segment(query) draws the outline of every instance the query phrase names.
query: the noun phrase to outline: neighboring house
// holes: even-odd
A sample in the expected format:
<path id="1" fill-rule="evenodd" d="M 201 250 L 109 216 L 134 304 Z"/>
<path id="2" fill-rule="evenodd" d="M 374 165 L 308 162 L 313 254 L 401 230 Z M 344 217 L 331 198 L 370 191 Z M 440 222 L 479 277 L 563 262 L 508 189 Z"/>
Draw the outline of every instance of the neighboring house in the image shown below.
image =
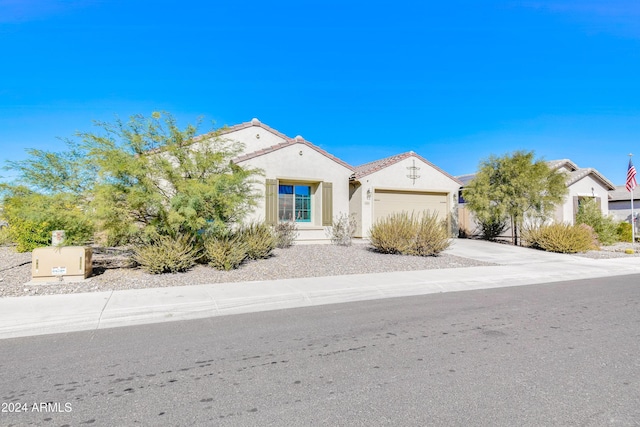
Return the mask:
<path id="1" fill-rule="evenodd" d="M 460 182 L 413 152 L 406 153 L 356 167 L 351 166 L 301 137 L 290 138 L 255 119 L 247 122 L 224 129 L 219 132 L 221 138 L 238 141 L 244 144 L 245 151 L 233 161 L 239 165 L 263 169 L 264 175 L 256 190 L 265 196 L 259 200 L 257 208 L 250 214 L 248 220 L 265 221 L 272 224 L 282 221 L 293 220 L 297 223 L 299 232 L 298 241 L 306 242 L 328 241 L 326 230 L 341 213 L 354 215 L 358 225 L 356 237 L 367 237 L 370 228 L 374 221 L 389 214 L 403 210 L 411 211 L 434 210 L 445 220 L 454 211 Z"/>
<path id="2" fill-rule="evenodd" d="M 356 237 L 366 237 L 368 231 L 375 222 L 391 214 L 404 211 L 417 213 L 428 210 L 433 213 L 437 213 L 439 218 L 448 222 L 450 229 L 456 225 L 450 214 L 457 211 L 457 197 L 461 182 L 414 152 L 407 152 L 355 167 L 355 173 L 351 180 L 350 189 L 350 212 L 356 216 L 357 224 Z"/>
<path id="3" fill-rule="evenodd" d="M 557 207 L 553 217 L 554 221 L 562 223 L 574 224 L 580 203 L 585 200 L 590 199 L 595 200 L 604 215 L 609 215 L 609 191 L 614 190 L 615 186 L 594 168 L 581 168 L 569 159 L 547 161 L 548 166 L 553 170 L 567 174 L 566 184 L 568 189 L 568 193 L 563 202 Z M 477 228 L 477 223 L 465 205 L 462 196 L 462 188 L 460 192 L 459 203 L 460 208 L 458 213 L 460 229 L 473 233 Z M 464 188 L 476 175 L 469 174 L 456 177 L 462 182 Z M 512 235 L 509 229 L 504 235 Z"/>
<path id="4" fill-rule="evenodd" d="M 625 185 L 616 186 L 614 190 L 609 191 L 609 213 L 614 216 L 617 220 L 622 221 L 631 222 L 631 199 L 632 193 L 626 190 Z M 633 215 L 635 219 L 636 233 L 639 231 L 637 218 L 640 210 L 640 188 L 633 191 Z"/>
<path id="5" fill-rule="evenodd" d="M 609 211 L 609 191 L 614 190 L 615 186 L 606 178 L 595 169 L 591 168 L 580 168 L 570 160 L 565 159 L 546 162 L 552 170 L 554 170 L 567 173 L 568 177 L 566 182 L 569 192 L 564 201 L 564 203 L 557 208 L 554 219 L 559 222 L 574 224 L 580 203 L 585 200 L 594 199 L 600 208 L 603 215 L 608 215 Z"/>

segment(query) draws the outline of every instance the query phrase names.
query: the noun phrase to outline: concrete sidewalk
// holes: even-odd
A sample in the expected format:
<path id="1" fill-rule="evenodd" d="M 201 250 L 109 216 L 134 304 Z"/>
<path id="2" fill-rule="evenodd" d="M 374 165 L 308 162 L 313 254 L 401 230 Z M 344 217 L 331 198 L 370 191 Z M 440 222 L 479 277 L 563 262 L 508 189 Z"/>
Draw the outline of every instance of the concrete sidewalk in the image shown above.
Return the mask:
<path id="1" fill-rule="evenodd" d="M 62 295 L 0 298 L 0 339 L 16 337 L 97 329 L 280 309 L 376 299 L 512 286 L 640 273 L 640 258 L 634 257 L 596 260 L 577 256 L 551 253 L 475 240 L 457 239 L 447 253 L 463 257 L 496 263 L 492 266 L 309 278 L 173 287 Z"/>

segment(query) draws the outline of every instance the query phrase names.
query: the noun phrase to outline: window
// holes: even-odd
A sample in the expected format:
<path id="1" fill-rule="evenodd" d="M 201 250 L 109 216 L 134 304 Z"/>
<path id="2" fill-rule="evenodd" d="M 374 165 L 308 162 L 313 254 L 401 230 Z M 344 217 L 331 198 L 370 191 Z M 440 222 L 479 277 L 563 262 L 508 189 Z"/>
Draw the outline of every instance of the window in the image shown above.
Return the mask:
<path id="1" fill-rule="evenodd" d="M 278 217 L 280 221 L 311 222 L 311 187 L 306 185 L 278 185 Z"/>

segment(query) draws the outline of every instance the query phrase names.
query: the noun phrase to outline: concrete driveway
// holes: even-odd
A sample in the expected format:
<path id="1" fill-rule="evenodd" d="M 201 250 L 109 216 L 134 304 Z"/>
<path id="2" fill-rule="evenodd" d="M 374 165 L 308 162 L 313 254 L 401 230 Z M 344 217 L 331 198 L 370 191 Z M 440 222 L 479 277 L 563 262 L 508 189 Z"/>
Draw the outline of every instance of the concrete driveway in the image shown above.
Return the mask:
<path id="1" fill-rule="evenodd" d="M 451 247 L 445 251 L 445 253 L 466 258 L 503 265 L 514 265 L 564 261 L 569 261 L 577 257 L 574 255 L 553 253 L 549 252 L 517 246 L 505 243 L 488 242 L 483 240 L 461 239 L 454 239 Z"/>

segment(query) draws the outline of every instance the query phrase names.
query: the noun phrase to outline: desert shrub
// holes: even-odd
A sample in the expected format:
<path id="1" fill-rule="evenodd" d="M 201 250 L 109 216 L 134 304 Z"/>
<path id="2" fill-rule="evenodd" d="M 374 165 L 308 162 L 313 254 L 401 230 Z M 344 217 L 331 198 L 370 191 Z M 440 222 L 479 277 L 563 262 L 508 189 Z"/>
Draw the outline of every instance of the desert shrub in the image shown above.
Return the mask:
<path id="1" fill-rule="evenodd" d="M 13 242 L 9 235 L 9 232 L 8 227 L 3 227 L 1 228 L 0 229 L 0 246 L 5 246 L 9 245 Z"/>
<path id="2" fill-rule="evenodd" d="M 228 234 L 212 237 L 208 237 L 204 239 L 204 247 L 205 255 L 208 265 L 218 270 L 222 270 L 226 271 L 238 268 L 247 257 L 248 247 L 247 243 L 243 241 L 240 233 L 228 233 Z"/>
<path id="3" fill-rule="evenodd" d="M 582 252 L 597 248 L 595 244 L 595 235 L 589 226 L 581 225 L 573 225 L 558 223 L 547 225 L 534 228 L 523 230 L 523 238 L 529 246 L 551 252 L 566 253 L 573 253 Z"/>
<path id="4" fill-rule="evenodd" d="M 538 244 L 541 239 L 542 231 L 541 231 L 543 227 L 546 227 L 546 225 L 538 225 L 532 226 L 524 227 L 521 232 L 521 245 L 536 249 L 542 249 Z"/>
<path id="5" fill-rule="evenodd" d="M 462 227 L 461 226 L 458 230 L 458 237 L 460 238 L 469 239 L 474 237 L 475 235 L 473 232 L 466 228 Z"/>
<path id="6" fill-rule="evenodd" d="M 293 221 L 283 221 L 285 222 L 280 222 L 274 226 L 273 226 L 276 237 L 276 246 L 279 248 L 287 248 L 293 245 L 295 240 L 298 236 L 298 231 L 297 224 Z"/>
<path id="7" fill-rule="evenodd" d="M 597 233 L 595 232 L 593 228 L 585 224 L 578 224 L 577 228 L 578 227 L 584 230 L 585 230 L 585 232 L 589 234 L 590 238 L 590 246 L 589 250 L 599 250 L 600 248 L 600 242 L 599 242 Z"/>
<path id="8" fill-rule="evenodd" d="M 417 232 L 416 220 L 413 215 L 409 215 L 406 211 L 400 213 L 394 214 L 376 222 L 372 227 L 370 231 L 370 241 L 372 245 L 378 252 L 392 254 L 410 254 Z"/>
<path id="9" fill-rule="evenodd" d="M 42 247 L 50 245 L 52 230 L 65 230 L 66 234 L 65 245 L 85 244 L 93 238 L 94 226 L 88 215 L 78 206 L 77 201 L 72 195 L 61 194 L 56 196 L 39 194 L 18 187 L 8 196 L 3 199 L 3 215 L 10 225 L 7 232 L 11 241 L 17 244 L 16 248 L 17 252 L 28 252 L 37 247 Z"/>
<path id="10" fill-rule="evenodd" d="M 375 223 L 370 232 L 370 240 L 372 245 L 377 251 L 382 253 L 426 256 L 435 255 L 448 247 L 450 243 L 449 234 L 445 223 L 438 221 L 437 214 L 424 213 L 421 218 L 406 212 L 401 212 L 390 216 Z"/>
<path id="11" fill-rule="evenodd" d="M 501 235 L 505 232 L 507 228 L 507 224 L 506 220 L 502 218 L 493 217 L 486 219 L 478 219 L 479 230 L 480 232 L 480 237 L 485 240 L 494 241 Z"/>
<path id="12" fill-rule="evenodd" d="M 437 254 L 448 248 L 451 243 L 446 222 L 439 220 L 437 214 L 427 214 L 425 213 L 418 222 L 418 228 L 415 240 L 413 251 L 415 255 L 424 256 L 432 256 Z"/>
<path id="13" fill-rule="evenodd" d="M 626 222 L 620 222 L 617 229 L 618 239 L 621 242 L 631 242 L 632 240 L 632 226 L 630 223 Z"/>
<path id="14" fill-rule="evenodd" d="M 145 271 L 154 274 L 183 272 L 188 270 L 194 266 L 201 256 L 199 248 L 195 246 L 193 238 L 186 236 L 170 237 L 172 236 L 158 236 L 146 244 L 142 244 L 135 247 L 133 258 L 141 267 Z"/>
<path id="15" fill-rule="evenodd" d="M 598 237 L 599 242 L 604 245 L 610 245 L 618 241 L 619 237 L 618 232 L 618 222 L 611 216 L 604 216 L 600 208 L 594 199 L 586 199 L 581 202 L 576 215 L 576 224 L 585 224 L 593 228 Z"/>
<path id="16" fill-rule="evenodd" d="M 23 220 L 13 221 L 8 233 L 11 240 L 17 244 L 16 249 L 17 252 L 29 252 L 38 247 L 45 247 L 49 245 L 51 238 L 51 232 L 54 230 L 44 221 L 35 221 L 24 219 Z"/>
<path id="17" fill-rule="evenodd" d="M 240 240 L 246 245 L 246 252 L 247 258 L 254 260 L 261 259 L 265 259 L 269 257 L 276 246 L 276 237 L 271 227 L 263 223 L 253 222 L 242 227 L 238 232 Z"/>
<path id="18" fill-rule="evenodd" d="M 342 213 L 334 219 L 332 226 L 327 228 L 326 232 L 333 244 L 344 246 L 350 246 L 352 243 L 352 238 L 355 233 L 357 225 L 355 215 L 349 215 L 345 213 Z"/>

